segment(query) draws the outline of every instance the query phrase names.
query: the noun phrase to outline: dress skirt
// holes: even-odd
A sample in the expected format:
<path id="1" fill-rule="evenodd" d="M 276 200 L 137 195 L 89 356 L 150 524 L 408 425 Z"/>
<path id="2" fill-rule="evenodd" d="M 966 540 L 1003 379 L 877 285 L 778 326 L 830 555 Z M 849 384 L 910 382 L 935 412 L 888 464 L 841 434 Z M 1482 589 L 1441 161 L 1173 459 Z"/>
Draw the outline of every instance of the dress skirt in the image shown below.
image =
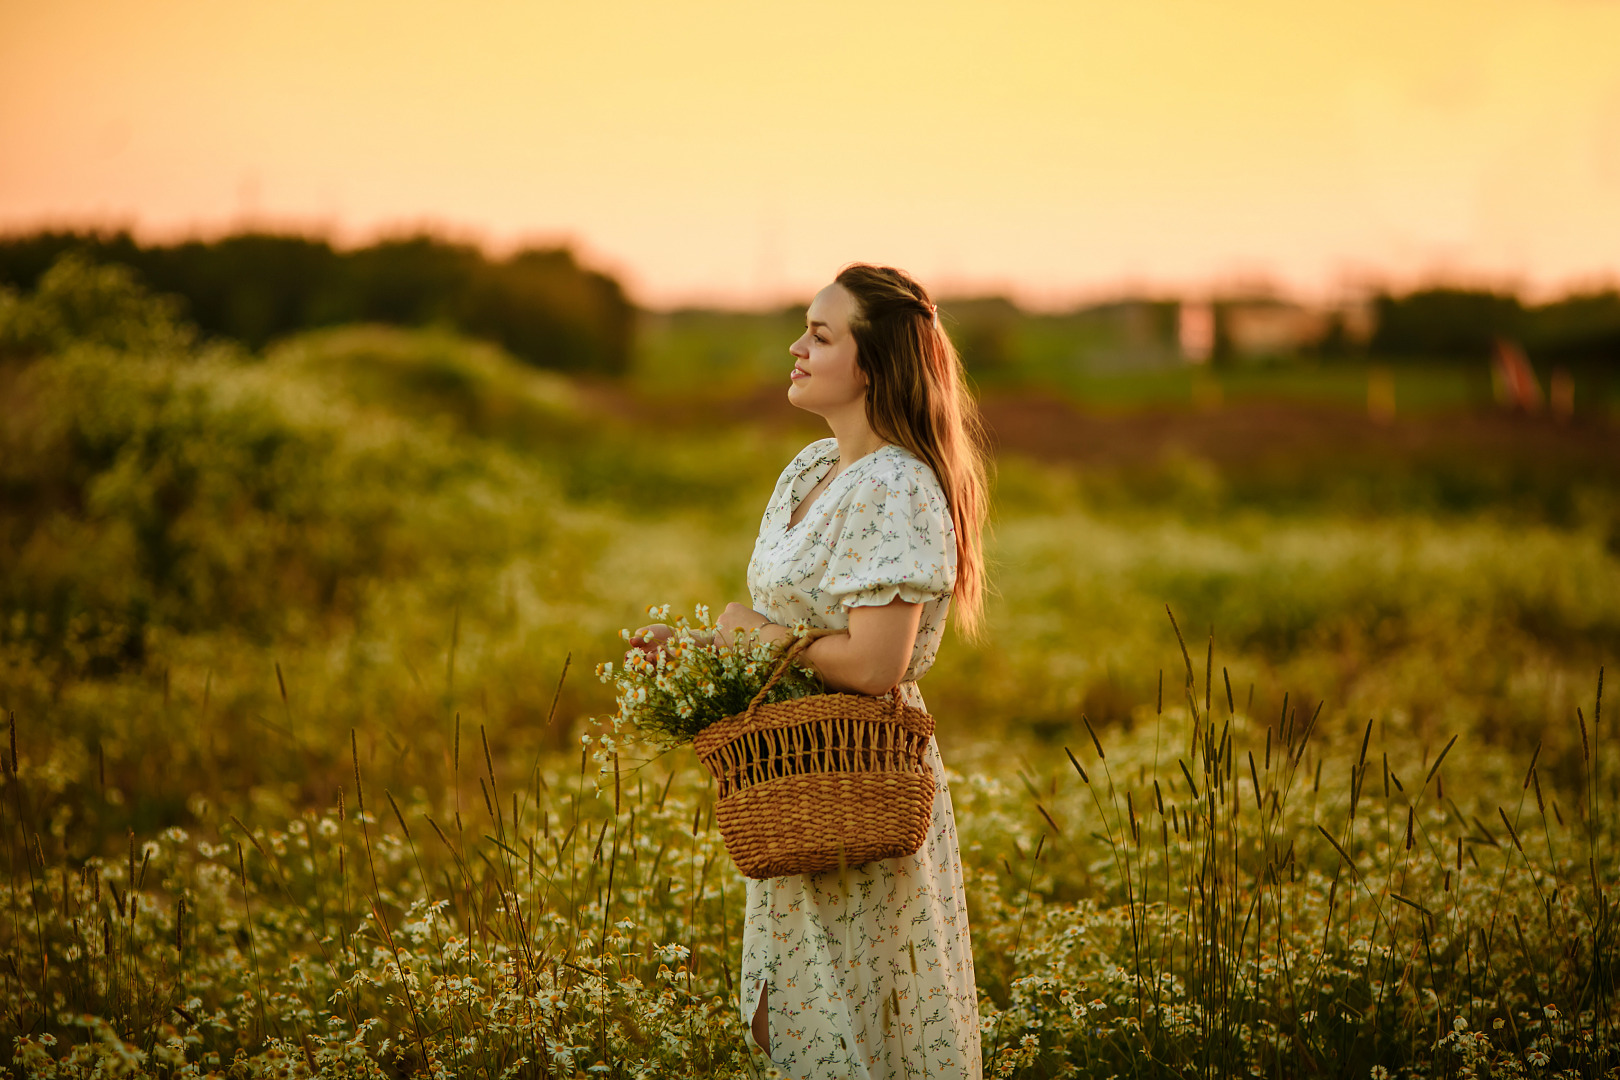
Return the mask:
<path id="1" fill-rule="evenodd" d="M 950 795 L 936 741 L 931 736 L 927 753 L 937 783 L 928 839 L 915 854 L 821 874 L 748 881 L 739 1006 L 750 1047 L 759 1050 L 750 1028 L 763 990 L 768 987 L 769 1059 L 787 1076 L 799 1080 L 900 1080 L 917 1077 L 977 1080 L 982 1075 L 977 997 L 960 857 Z"/>

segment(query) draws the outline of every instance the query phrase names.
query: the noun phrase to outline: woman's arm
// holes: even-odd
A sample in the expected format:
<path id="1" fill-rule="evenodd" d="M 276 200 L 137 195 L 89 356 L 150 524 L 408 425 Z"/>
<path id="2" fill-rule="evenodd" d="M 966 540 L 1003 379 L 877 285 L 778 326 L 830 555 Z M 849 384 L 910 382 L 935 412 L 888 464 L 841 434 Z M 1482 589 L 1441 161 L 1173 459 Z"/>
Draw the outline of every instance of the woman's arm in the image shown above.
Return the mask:
<path id="1" fill-rule="evenodd" d="M 921 605 L 897 599 L 882 607 L 862 606 L 851 608 L 849 630 L 817 639 L 800 655 L 819 673 L 829 689 L 872 695 L 885 693 L 899 682 L 910 662 L 920 622 Z M 765 641 L 785 642 L 793 636 L 790 628 L 769 622 L 762 614 L 736 602 L 729 604 L 718 623 L 720 641 L 729 640 L 734 629 L 753 630 Z"/>

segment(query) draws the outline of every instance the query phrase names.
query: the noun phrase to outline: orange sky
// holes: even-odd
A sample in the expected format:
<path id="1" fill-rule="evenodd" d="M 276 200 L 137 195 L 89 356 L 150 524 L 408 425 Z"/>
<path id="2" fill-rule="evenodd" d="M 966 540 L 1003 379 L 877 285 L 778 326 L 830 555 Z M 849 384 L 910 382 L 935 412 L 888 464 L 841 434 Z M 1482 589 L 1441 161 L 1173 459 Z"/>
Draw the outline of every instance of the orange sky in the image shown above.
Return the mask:
<path id="1" fill-rule="evenodd" d="M 799 300 L 854 258 L 895 262 L 942 291 L 1001 289 L 1044 307 L 1133 287 L 1200 290 L 1262 279 L 1311 297 L 1370 280 L 1409 284 L 1439 276 L 1516 283 L 1535 292 L 1620 279 L 1620 4 L 1610 0 L 1359 0 L 1354 4 L 1169 0 L 966 3 L 559 0 L 338 0 L 243 3 L 213 0 L 0 0 L 0 230 L 51 224 L 124 224 L 157 238 L 253 224 L 325 229 L 350 242 L 426 223 L 497 246 L 567 238 L 649 304 Z"/>

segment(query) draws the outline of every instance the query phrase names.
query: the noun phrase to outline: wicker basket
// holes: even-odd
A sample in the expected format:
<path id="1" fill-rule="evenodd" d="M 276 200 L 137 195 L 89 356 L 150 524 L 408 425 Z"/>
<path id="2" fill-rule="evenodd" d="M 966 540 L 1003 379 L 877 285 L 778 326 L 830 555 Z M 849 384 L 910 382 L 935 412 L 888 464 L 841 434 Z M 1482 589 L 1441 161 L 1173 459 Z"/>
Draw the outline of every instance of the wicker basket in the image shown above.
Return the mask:
<path id="1" fill-rule="evenodd" d="M 729 853 L 744 876 L 757 879 L 822 872 L 917 852 L 928 835 L 936 781 L 925 754 L 935 725 L 928 713 L 903 703 L 897 690 L 888 699 L 852 694 L 820 694 L 767 705 L 763 699 L 812 637 L 798 638 L 745 712 L 712 723 L 693 740 L 698 757 L 717 782 L 716 818 Z"/>

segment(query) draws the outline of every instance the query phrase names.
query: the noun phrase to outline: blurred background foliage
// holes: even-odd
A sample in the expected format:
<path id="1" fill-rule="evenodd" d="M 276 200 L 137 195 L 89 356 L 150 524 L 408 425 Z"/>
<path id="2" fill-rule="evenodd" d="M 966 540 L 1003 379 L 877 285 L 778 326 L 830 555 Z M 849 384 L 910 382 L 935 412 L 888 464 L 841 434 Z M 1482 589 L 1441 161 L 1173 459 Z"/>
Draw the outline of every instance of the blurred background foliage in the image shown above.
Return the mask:
<path id="1" fill-rule="evenodd" d="M 372 896 L 423 942 L 423 904 L 457 904 L 457 932 L 486 942 L 501 870 L 455 884 L 484 828 L 520 835 L 586 874 L 583 893 L 546 913 L 546 949 L 608 931 L 622 795 L 630 840 L 654 871 L 613 912 L 640 909 L 657 941 L 683 939 L 708 958 L 687 1033 L 702 1054 L 741 1054 L 730 998 L 738 882 L 728 869 L 672 892 L 674 848 L 708 868 L 718 849 L 701 823 L 708 789 L 689 748 L 644 761 L 627 752 L 593 800 L 580 738 L 613 704 L 591 672 L 656 602 L 684 610 L 746 598 L 745 569 L 762 510 L 783 463 L 825 429 L 784 402 L 785 358 L 802 313 L 645 312 L 619 376 L 511 348 L 410 302 L 356 320 L 277 332 L 262 346 L 191 320 L 196 301 L 154 288 L 137 269 L 70 250 L 0 301 L 0 709 L 13 724 L 2 762 L 24 863 L 11 869 L 18 1026 L 95 1012 L 150 1055 L 193 1009 L 235 1009 L 206 1044 L 285 1063 L 254 1003 L 271 999 L 286 1018 L 369 979 L 376 994 L 300 1046 L 305 1059 L 341 1052 L 402 1053 L 405 1014 L 356 947 L 311 984 L 304 974 L 329 945 L 328 913 L 347 928 L 361 849 L 304 865 L 298 897 L 265 854 L 347 826 L 317 818 L 367 786 L 379 863 Z M 1271 897 L 1313 939 L 1333 910 L 1335 855 L 1304 822 L 1332 822 L 1381 760 L 1384 804 L 1375 862 L 1396 851 L 1401 780 L 1436 782 L 1422 825 L 1456 837 L 1399 886 L 1438 912 L 1462 896 L 1463 842 L 1512 856 L 1485 831 L 1532 761 L 1564 843 L 1584 837 L 1588 861 L 1553 865 L 1575 935 L 1519 888 L 1538 941 L 1577 941 L 1552 962 L 1568 989 L 1609 978 L 1610 905 L 1596 895 L 1620 777 L 1592 699 L 1594 676 L 1620 652 L 1620 455 L 1601 363 L 1565 367 L 1562 409 L 1499 405 L 1484 356 L 1179 357 L 1166 339 L 1183 321 L 1173 304 L 1130 301 L 1066 315 L 1031 316 L 1000 300 L 941 305 L 971 361 L 995 453 L 985 636 L 948 637 L 924 685 L 956 796 L 986 1015 L 1006 1007 L 1061 1043 L 1067 1010 L 1033 1002 L 1030 976 L 1084 929 L 1119 943 L 1053 972 L 1106 982 L 1130 949 L 1120 899 L 1104 830 L 1146 813 L 1163 780 L 1172 820 L 1182 794 L 1170 760 L 1229 775 L 1189 711 L 1223 714 L 1270 770 L 1272 733 L 1311 726 L 1296 818 L 1272 826 L 1306 871 Z M 647 1006 L 632 994 L 610 1007 L 589 982 L 573 987 L 574 1052 L 643 1063 L 654 1035 L 595 1049 L 607 1011 L 640 1033 Z M 1397 1036 L 1345 1020 L 1345 1062 L 1430 1058 L 1436 1021 L 1420 1010 Z M 1170 913 L 1222 874 L 1235 895 L 1246 878 L 1193 860 L 1163 882 Z M 517 312 L 565 261 L 539 257 L 495 291 Z M 1501 1008 L 1541 999 L 1540 943 L 1509 973 Z M 202 861 L 145 886 L 144 860 L 181 852 L 194 830 Z M 1210 309 L 1213 325 L 1277 327 L 1279 307 Z M 1088 805 L 1061 749 L 1084 756 L 1114 803 Z M 407 847 L 424 812 L 452 830 L 447 850 Z M 1188 997 L 1223 1032 L 1224 984 Z M 1293 1001 L 1266 1021 L 1304 1031 L 1318 1010 Z M 1431 963 L 1427 976 L 1456 1009 L 1465 985 Z M 1050 868 L 1037 867 L 1047 822 L 1084 823 L 1052 837 Z M 1500 915 L 1471 899 L 1463 939 Z M 1198 1056 L 1209 1039 L 1184 1031 L 1173 1053 Z M 1212 931 L 1164 927 L 1176 950 Z M 272 991 L 241 950 L 264 947 Z M 418 277 L 397 295 L 445 302 Z M 91 961 L 115 974 L 104 983 L 70 974 Z M 1102 1039 L 1096 1019 L 1075 1017 L 1077 1038 Z M 474 966 L 491 987 L 502 977 L 486 955 Z M 253 846 L 228 869 L 228 838 Z M 63 1054 L 85 1050 L 61 1020 Z M 517 1055 L 529 1037 L 482 1051 Z"/>
<path id="2" fill-rule="evenodd" d="M 209 242 L 191 241 L 170 245 L 142 245 L 125 232 L 41 232 L 0 239 L 0 285 L 31 291 L 60 257 L 73 252 L 91 261 L 129 266 L 152 290 L 176 297 L 180 311 L 206 335 L 231 338 L 254 350 L 293 332 L 359 321 L 418 327 L 441 326 L 496 343 L 531 365 L 608 375 L 623 373 L 629 362 L 635 312 L 619 283 L 611 276 L 582 267 L 567 248 L 520 250 L 503 259 L 492 259 L 474 246 L 421 235 L 385 240 L 357 250 L 341 251 L 322 238 L 247 232 Z"/>
<path id="3" fill-rule="evenodd" d="M 343 777 L 350 728 L 397 791 L 426 781 L 460 713 L 483 724 L 507 761 L 577 746 L 578 725 L 609 699 L 577 670 L 551 705 L 566 658 L 588 666 L 616 654 L 618 628 L 637 625 L 647 603 L 718 604 L 746 595 L 743 574 L 759 515 L 782 463 L 821 430 L 782 401 L 782 358 L 802 315 L 677 312 L 644 316 L 634 361 L 621 379 L 580 378 L 442 324 L 412 328 L 372 321 L 284 333 L 263 349 L 206 331 L 131 268 L 69 252 L 24 289 L 0 293 L 0 700 L 36 751 L 103 767 L 62 783 L 103 785 L 128 799 L 88 798 L 55 827 L 82 846 L 187 819 L 177 769 L 215 801 L 225 792 L 290 808 L 330 796 Z M 1163 608 L 1217 639 L 1237 695 L 1257 694 L 1257 714 L 1309 698 L 1349 727 L 1371 715 L 1427 743 L 1465 727 L 1518 753 L 1544 740 L 1547 769 L 1571 763 L 1570 704 L 1620 645 L 1620 463 L 1609 405 L 1590 399 L 1562 420 L 1490 407 L 1488 374 L 1432 361 L 1407 368 L 1398 418 L 1370 416 L 1362 406 L 1368 369 L 1350 364 L 1112 371 L 1048 380 L 1067 327 L 1123 350 L 1162 330 L 1170 315 L 1128 308 L 1034 319 L 1000 302 L 950 307 L 966 351 L 1008 334 L 1009 375 L 980 375 L 997 460 L 989 631 L 979 643 L 951 639 L 927 687 L 947 743 L 968 730 L 1072 741 L 1078 715 L 1127 728 L 1156 697 L 1158 672 L 1176 660 Z M 1138 328 L 1110 339 L 1100 328 L 1122 321 Z M 452 249 L 423 245 L 424 265 Z M 344 257 L 363 267 L 382 247 Z"/>
<path id="4" fill-rule="evenodd" d="M 0 287 L 32 292 L 63 254 L 127 267 L 208 337 L 227 337 L 255 350 L 291 333 L 356 322 L 446 329 L 496 344 L 524 363 L 567 372 L 621 377 L 635 367 L 645 377 L 711 380 L 732 385 L 777 377 L 783 339 L 803 318 L 800 309 L 757 313 L 707 311 L 638 312 L 614 277 L 581 265 L 568 248 L 527 248 L 496 259 L 474 245 L 423 234 L 399 236 L 343 251 L 321 237 L 255 232 L 169 244 L 143 244 L 126 232 L 41 231 L 0 237 Z M 1499 340 L 1521 344 L 1544 379 L 1555 366 L 1577 370 L 1589 399 L 1608 401 L 1620 363 L 1620 290 L 1598 288 L 1530 304 L 1508 291 L 1439 284 L 1400 295 L 1374 289 L 1361 298 L 1312 308 L 1281 298 L 1264 288 L 1237 288 L 1206 297 L 1126 296 L 1061 312 L 1029 312 L 1001 296 L 949 298 L 943 305 L 952 334 L 975 377 L 987 384 L 1053 382 L 1092 392 L 1098 379 L 1115 382 L 1114 393 L 1184 368 L 1186 308 L 1207 309 L 1210 325 L 1209 360 L 1229 370 L 1389 362 L 1414 371 L 1470 363 L 1481 371 Z"/>

